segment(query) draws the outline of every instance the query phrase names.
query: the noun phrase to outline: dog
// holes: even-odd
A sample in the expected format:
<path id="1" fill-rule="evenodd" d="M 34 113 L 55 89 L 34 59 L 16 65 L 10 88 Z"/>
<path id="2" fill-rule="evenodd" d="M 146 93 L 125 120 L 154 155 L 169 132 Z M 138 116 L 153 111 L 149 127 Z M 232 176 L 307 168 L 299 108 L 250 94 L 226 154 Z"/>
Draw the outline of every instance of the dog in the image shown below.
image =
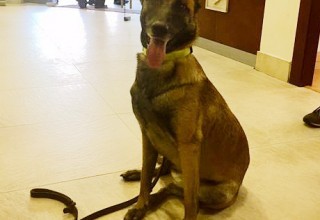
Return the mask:
<path id="1" fill-rule="evenodd" d="M 141 42 L 144 48 L 144 52 L 137 55 L 138 62 L 135 81 L 130 91 L 132 99 L 133 110 L 142 131 L 143 162 L 141 173 L 140 193 L 136 205 L 128 211 L 124 218 L 126 220 L 136 220 L 143 219 L 147 211 L 154 205 L 162 202 L 169 196 L 178 196 L 184 200 L 184 220 L 196 220 L 199 208 L 207 208 L 217 210 L 223 209 L 234 203 L 236 199 L 250 160 L 247 138 L 243 129 L 223 98 L 206 76 L 201 66 L 192 54 L 190 49 L 198 34 L 197 15 L 199 8 L 199 0 L 141 0 L 142 8 L 140 19 L 141 23 Z M 151 183 L 155 170 L 157 159 L 159 155 L 167 159 L 176 175 L 175 181 L 151 196 Z"/>

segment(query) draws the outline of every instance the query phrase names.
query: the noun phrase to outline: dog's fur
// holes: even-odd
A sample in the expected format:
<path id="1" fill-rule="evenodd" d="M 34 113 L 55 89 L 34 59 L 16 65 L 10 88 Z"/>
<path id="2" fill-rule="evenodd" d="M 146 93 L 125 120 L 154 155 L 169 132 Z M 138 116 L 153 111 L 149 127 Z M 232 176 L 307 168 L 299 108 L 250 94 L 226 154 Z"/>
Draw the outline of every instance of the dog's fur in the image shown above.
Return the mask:
<path id="1" fill-rule="evenodd" d="M 142 219 L 153 202 L 158 202 L 168 196 L 175 195 L 184 199 L 185 213 L 184 219 L 193 220 L 197 218 L 198 207 L 221 209 L 228 207 L 235 201 L 249 163 L 249 153 L 247 140 L 244 131 L 222 97 L 206 76 L 200 65 L 192 54 L 167 60 L 163 56 L 161 49 L 168 53 L 190 47 L 197 36 L 197 13 L 199 5 L 197 0 L 141 0 L 142 4 L 141 23 L 142 28 L 141 35 L 142 44 L 147 50 L 147 54 L 138 54 L 138 64 L 136 78 L 131 90 L 133 109 L 141 128 L 143 140 L 143 162 L 141 174 L 141 184 L 138 202 L 125 216 L 125 220 Z M 151 181 L 155 168 L 158 155 L 162 155 L 170 161 L 174 170 L 180 173 L 183 181 L 181 185 L 177 184 L 171 184 L 160 191 L 154 198 L 150 196 Z"/>

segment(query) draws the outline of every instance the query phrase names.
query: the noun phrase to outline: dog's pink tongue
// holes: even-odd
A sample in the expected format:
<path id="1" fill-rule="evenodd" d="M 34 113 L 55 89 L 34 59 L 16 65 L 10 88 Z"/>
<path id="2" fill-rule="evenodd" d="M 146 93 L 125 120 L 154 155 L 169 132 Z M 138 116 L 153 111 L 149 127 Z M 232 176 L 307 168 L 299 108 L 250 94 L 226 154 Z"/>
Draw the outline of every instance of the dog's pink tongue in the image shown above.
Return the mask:
<path id="1" fill-rule="evenodd" d="M 147 51 L 147 57 L 148 65 L 152 68 L 158 68 L 161 66 L 165 56 L 166 50 L 166 42 L 164 41 L 152 38 L 151 37 L 150 42 Z"/>

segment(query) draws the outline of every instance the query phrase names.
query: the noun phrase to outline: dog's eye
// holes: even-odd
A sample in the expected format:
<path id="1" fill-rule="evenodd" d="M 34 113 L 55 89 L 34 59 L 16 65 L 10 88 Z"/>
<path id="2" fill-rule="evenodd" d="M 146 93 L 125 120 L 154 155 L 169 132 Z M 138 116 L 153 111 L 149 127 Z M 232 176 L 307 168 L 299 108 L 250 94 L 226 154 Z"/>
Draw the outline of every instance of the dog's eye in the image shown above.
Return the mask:
<path id="1" fill-rule="evenodd" d="M 188 11 L 189 11 L 189 9 L 187 5 L 183 3 L 182 2 L 179 6 L 181 10 Z"/>
<path id="2" fill-rule="evenodd" d="M 181 12 L 189 12 L 189 9 L 187 5 L 186 4 L 186 3 L 181 2 L 177 1 L 174 5 L 175 10 L 177 10 Z"/>

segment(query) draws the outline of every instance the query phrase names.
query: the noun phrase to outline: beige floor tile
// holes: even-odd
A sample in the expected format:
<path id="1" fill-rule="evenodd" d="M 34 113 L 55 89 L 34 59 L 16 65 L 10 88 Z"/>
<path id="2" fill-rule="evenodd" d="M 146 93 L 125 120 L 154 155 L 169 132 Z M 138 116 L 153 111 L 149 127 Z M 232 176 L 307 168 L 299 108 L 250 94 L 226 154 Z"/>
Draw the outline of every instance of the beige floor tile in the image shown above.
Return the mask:
<path id="1" fill-rule="evenodd" d="M 104 174 L 139 166 L 141 155 L 141 144 L 137 138 L 117 116 L 104 116 L 95 121 L 85 122 L 81 121 L 73 122 L 53 122 L 49 124 L 43 124 L 4 128 L 0 128 L 0 147 L 2 150 L 0 157 L 0 173 L 6 178 L 1 178 L 0 183 L 0 192 L 3 192 L 26 188 L 35 185 L 41 185 L 75 179 Z"/>
<path id="2" fill-rule="evenodd" d="M 318 167 L 320 156 L 319 148 L 320 142 L 318 138 L 311 138 L 304 141 L 297 141 L 289 143 L 278 144 L 271 147 L 267 147 L 260 149 L 251 149 L 251 165 L 243 185 L 249 190 L 248 197 L 250 197 L 250 194 L 258 199 L 259 205 L 255 207 L 265 212 L 269 219 L 317 219 L 320 215 L 320 210 L 319 206 L 320 196 L 317 192 L 319 189 L 319 179 L 320 171 Z"/>
<path id="3" fill-rule="evenodd" d="M 138 183 L 126 183 L 121 180 L 120 174 L 119 172 L 113 174 L 78 180 L 70 182 L 48 185 L 44 187 L 64 193 L 76 202 L 79 210 L 79 216 L 80 218 L 90 214 L 93 212 L 101 209 L 132 198 L 138 193 Z M 0 200 L 2 207 L 0 210 L 0 219 L 29 219 L 35 220 L 46 219 L 50 220 L 63 219 L 73 219 L 72 216 L 63 214 L 64 205 L 55 201 L 47 199 L 38 199 L 30 198 L 29 190 L 20 190 L 22 191 L 11 192 L 3 194 L 0 194 Z M 101 219 L 121 219 L 125 212 L 124 210 L 103 218 Z M 12 209 L 12 206 L 20 207 L 18 211 Z"/>
<path id="4" fill-rule="evenodd" d="M 248 71 L 235 71 L 213 74 L 209 74 L 210 79 L 224 97 L 232 110 L 246 130 L 251 147 L 265 146 L 269 146 L 276 143 L 299 140 L 305 137 L 313 137 L 318 136 L 318 130 L 309 128 L 304 125 L 302 121 L 303 116 L 316 107 L 319 102 L 319 95 L 313 91 L 302 88 L 298 88 L 288 84 L 284 83 L 265 75 L 260 74 L 254 70 Z"/>
<path id="5" fill-rule="evenodd" d="M 76 65 L 78 69 L 82 74 L 87 81 L 95 88 L 97 93 L 106 101 L 116 113 L 132 113 L 130 89 L 134 81 L 135 75 L 136 62 L 129 61 L 117 61 L 115 62 L 96 62 L 80 64 Z"/>
<path id="6" fill-rule="evenodd" d="M 315 138 L 308 141 L 302 141 L 294 143 L 282 145 L 276 145 L 271 148 L 263 148 L 251 150 L 252 161 L 244 182 L 239 194 L 239 198 L 233 206 L 216 214 L 211 214 L 201 211 L 198 219 L 300 219 L 302 215 L 305 219 L 315 220 L 319 217 L 320 209 L 318 208 L 320 199 L 318 194 L 314 194 L 319 188 L 318 179 L 320 172 L 317 165 L 320 157 L 319 147 L 320 141 Z M 119 177 L 119 173 L 111 174 L 45 186 L 48 188 L 65 193 L 77 202 L 80 213 L 83 216 L 110 205 L 123 201 L 136 195 L 139 189 L 138 183 L 123 183 Z M 63 207 L 57 203 L 49 200 L 33 199 L 29 200 L 27 191 L 18 191 L 0 195 L 0 200 L 6 201 L 5 204 L 18 204 L 22 208 L 20 213 L 12 212 L 11 208 L 6 206 L 3 212 L 8 216 L 14 216 L 18 219 L 22 216 L 33 216 L 33 219 L 40 219 L 44 216 L 54 216 L 59 217 L 61 214 L 57 211 Z M 172 199 L 161 206 L 156 212 L 148 214 L 147 219 L 153 220 L 160 219 L 178 219 L 182 218 L 183 208 L 181 201 L 176 199 Z M 126 210 L 123 210 L 101 219 L 121 219 Z M 169 180 L 167 177 L 165 181 L 161 181 L 155 190 L 156 191 Z"/>
<path id="7" fill-rule="evenodd" d="M 36 65 L 32 65 L 25 63 L 20 63 L 19 65 L 13 64 L 0 65 L 1 78 L 0 85 L 0 91 L 3 90 L 26 89 L 33 88 L 56 87 L 63 86 L 83 84 L 88 82 L 83 78 L 81 74 L 74 65 L 65 63 L 53 64 L 40 63 Z"/>
<path id="8" fill-rule="evenodd" d="M 78 85 L 74 85 L 59 87 L 54 87 L 19 90 L 5 90 L 0 93 L 0 102 L 3 106 L 0 110 L 1 117 L 0 120 L 0 126 L 13 126 L 30 124 L 47 122 L 62 121 L 96 120 L 99 117 L 110 114 L 116 114 L 111 108 L 95 91 L 89 84 L 80 84 Z"/>
<path id="9" fill-rule="evenodd" d="M 138 123 L 136 118 L 133 113 L 128 113 L 126 114 L 120 114 L 118 115 L 119 117 L 130 130 L 134 133 L 137 138 L 138 136 L 140 141 L 141 139 L 141 133 L 139 123 Z"/>
<path id="10" fill-rule="evenodd" d="M 133 55 L 129 61 L 122 61 L 122 60 L 103 62 L 93 62 L 78 64 L 76 66 L 79 71 L 84 77 L 87 80 L 94 85 L 99 84 L 105 83 L 106 84 L 110 84 L 114 81 L 129 81 L 132 85 L 135 78 L 136 60 L 134 59 L 135 55 Z"/>
<path id="11" fill-rule="evenodd" d="M 113 82 L 106 84 L 108 85 L 102 84 L 96 84 L 95 86 L 97 90 L 97 91 L 106 101 L 112 108 L 115 112 L 120 113 L 133 113 L 132 108 L 131 101 L 130 90 L 132 83 L 132 81 L 111 81 Z"/>
<path id="12" fill-rule="evenodd" d="M 231 59 L 227 58 L 217 54 L 212 53 L 207 50 L 194 46 L 193 48 L 194 54 L 197 58 L 199 62 L 202 66 L 206 74 L 211 74 L 224 73 L 232 71 L 239 71 L 244 70 L 249 71 L 253 68 L 249 66 Z"/>

